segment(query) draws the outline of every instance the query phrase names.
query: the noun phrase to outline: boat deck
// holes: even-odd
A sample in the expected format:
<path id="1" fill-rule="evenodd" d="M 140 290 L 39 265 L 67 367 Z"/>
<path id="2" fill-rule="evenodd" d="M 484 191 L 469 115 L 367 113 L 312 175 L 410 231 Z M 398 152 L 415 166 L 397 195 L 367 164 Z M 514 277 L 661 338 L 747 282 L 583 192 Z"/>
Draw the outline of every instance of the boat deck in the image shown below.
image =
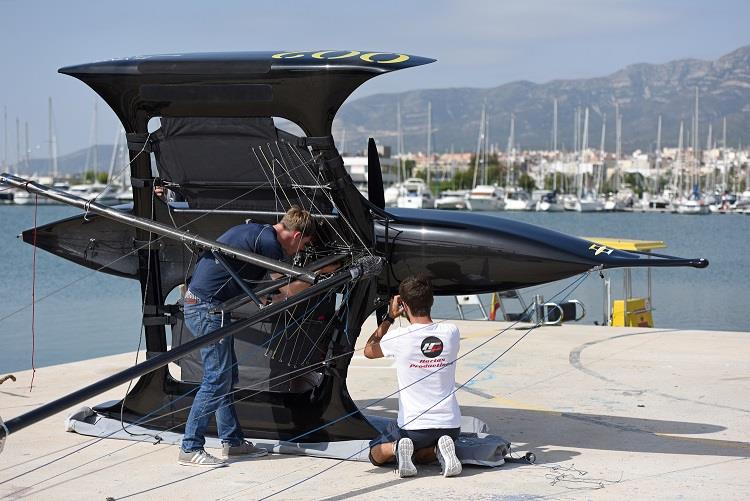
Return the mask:
<path id="1" fill-rule="evenodd" d="M 460 478 L 442 479 L 438 466 L 420 467 L 417 478 L 400 480 L 390 468 L 376 468 L 367 463 L 284 455 L 233 463 L 228 467 L 213 470 L 178 466 L 176 446 L 109 440 L 102 441 L 62 431 L 67 411 L 9 436 L 0 458 L 0 497 L 43 499 L 263 499 L 344 499 L 353 498 L 424 499 L 565 498 L 610 499 L 614 498 L 750 499 L 750 342 L 750 332 L 732 332 L 623 328 L 570 325 L 536 328 L 488 369 L 479 372 L 528 331 L 511 328 L 492 338 L 512 324 L 501 322 L 457 321 L 462 334 L 462 357 L 458 366 L 458 384 L 476 377 L 457 393 L 463 414 L 484 419 L 492 432 L 508 438 L 517 452 L 533 451 L 537 457 L 536 465 L 508 464 L 496 469 L 466 466 Z M 7 381 L 0 386 L 0 410 L 5 420 L 133 364 L 132 353 L 37 369 L 33 392 L 29 392 L 30 371 L 16 373 L 17 382 Z M 388 359 L 370 361 L 358 353 L 352 361 L 348 382 L 352 397 L 363 407 L 396 389 L 395 370 Z M 394 415 L 398 404 L 395 396 L 366 409 L 368 413 Z M 87 406 L 123 396 L 123 386 L 87 402 Z M 368 320 L 359 339 L 362 345 L 375 325 Z"/>

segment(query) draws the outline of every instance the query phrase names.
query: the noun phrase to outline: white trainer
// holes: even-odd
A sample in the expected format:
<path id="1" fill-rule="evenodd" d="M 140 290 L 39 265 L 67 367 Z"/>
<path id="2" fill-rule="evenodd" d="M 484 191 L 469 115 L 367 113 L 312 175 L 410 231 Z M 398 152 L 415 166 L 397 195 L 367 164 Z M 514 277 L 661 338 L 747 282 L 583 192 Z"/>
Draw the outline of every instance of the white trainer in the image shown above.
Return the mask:
<path id="1" fill-rule="evenodd" d="M 453 477 L 459 475 L 462 470 L 462 465 L 456 454 L 454 441 L 450 436 L 444 435 L 439 438 L 436 449 L 436 456 L 442 468 L 442 473 L 444 477 Z"/>
<path id="2" fill-rule="evenodd" d="M 401 438 L 396 445 L 396 454 L 398 466 L 397 468 L 397 472 L 400 478 L 412 477 L 417 475 L 417 470 L 412 460 L 412 456 L 414 452 L 414 448 L 413 441 L 409 438 Z"/>

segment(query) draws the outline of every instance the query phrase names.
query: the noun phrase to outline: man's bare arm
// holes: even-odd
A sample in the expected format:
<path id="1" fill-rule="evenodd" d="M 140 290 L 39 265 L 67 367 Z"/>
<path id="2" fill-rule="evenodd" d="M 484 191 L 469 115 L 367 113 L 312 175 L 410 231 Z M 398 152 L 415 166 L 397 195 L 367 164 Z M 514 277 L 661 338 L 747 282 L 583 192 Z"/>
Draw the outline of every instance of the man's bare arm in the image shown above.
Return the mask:
<path id="1" fill-rule="evenodd" d="M 382 358 L 384 355 L 380 346 L 380 341 L 389 329 L 395 318 L 399 316 L 401 312 L 400 298 L 397 294 L 391 301 L 389 307 L 388 317 L 382 321 L 380 323 L 367 341 L 364 351 L 364 355 L 370 359 Z"/>

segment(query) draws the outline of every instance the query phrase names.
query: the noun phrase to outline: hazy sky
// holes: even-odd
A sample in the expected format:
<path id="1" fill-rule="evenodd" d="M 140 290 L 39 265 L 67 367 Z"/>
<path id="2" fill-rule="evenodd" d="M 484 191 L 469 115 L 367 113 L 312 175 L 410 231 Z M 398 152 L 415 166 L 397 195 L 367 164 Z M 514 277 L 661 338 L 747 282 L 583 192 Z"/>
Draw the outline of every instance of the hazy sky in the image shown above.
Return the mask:
<path id="1" fill-rule="evenodd" d="M 436 57 L 437 63 L 380 77 L 367 82 L 352 98 L 380 92 L 393 92 L 422 88 L 467 87 L 491 87 L 516 80 L 546 81 L 607 75 L 629 64 L 641 62 L 660 63 L 683 58 L 714 59 L 750 42 L 746 24 L 750 16 L 750 3 L 746 0 L 642 0 L 630 1 L 603 0 L 391 1 L 368 2 L 344 1 L 226 1 L 160 0 L 116 2 L 104 0 L 0 0 L 0 41 L 2 68 L 0 81 L 0 163 L 6 158 L 11 163 L 16 161 L 16 118 L 20 119 L 22 153 L 24 122 L 29 123 L 31 157 L 46 157 L 48 148 L 47 99 L 52 96 L 60 155 L 89 146 L 95 94 L 78 80 L 56 73 L 59 67 L 119 57 L 162 53 L 259 50 L 361 49 Z M 118 127 L 113 112 L 99 99 L 98 143 L 112 143 Z M 1 108 L 7 107 L 7 153 Z"/>

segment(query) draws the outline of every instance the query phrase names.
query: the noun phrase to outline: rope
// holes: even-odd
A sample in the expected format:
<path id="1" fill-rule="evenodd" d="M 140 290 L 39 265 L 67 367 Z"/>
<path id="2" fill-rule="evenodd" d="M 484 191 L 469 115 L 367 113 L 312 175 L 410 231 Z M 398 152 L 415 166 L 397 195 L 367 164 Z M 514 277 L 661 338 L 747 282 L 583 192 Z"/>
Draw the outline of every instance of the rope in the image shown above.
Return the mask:
<path id="1" fill-rule="evenodd" d="M 495 363 L 529 335 L 534 330 L 543 325 L 543 318 L 539 322 L 526 330 L 524 334 L 515 341 L 507 348 L 462 384 L 454 389 L 447 395 L 439 400 L 403 425 L 404 426 L 414 421 L 439 404 L 439 403 L 455 394 L 458 390 L 464 387 Z M 381 402 L 386 399 L 440 371 L 449 366 L 485 345 L 505 332 L 518 323 L 518 321 L 512 324 L 468 352 L 458 357 L 448 365 L 440 367 L 414 382 L 401 388 L 389 395 L 367 405 L 363 409 Z M 357 451 L 346 458 L 289 486 L 261 498 L 261 500 L 265 500 L 291 489 L 317 476 L 330 470 L 366 450 L 370 445 Z M 588 276 L 588 272 L 574 281 L 575 286 L 568 294 L 572 293 L 583 281 Z M 300 435 L 287 441 L 294 442 L 304 435 Z M 553 297 L 553 298 L 565 291 L 571 284 Z M 340 418 L 332 422 L 340 421 Z M 236 492 L 230 496 L 238 493 Z"/>
<path id="2" fill-rule="evenodd" d="M 151 412 L 145 416 L 138 420 L 138 422 L 142 422 L 144 419 L 161 409 L 160 407 L 160 409 L 156 409 L 156 410 Z M 495 338 L 499 335 L 508 330 L 506 329 L 504 329 L 504 330 L 494 336 L 489 340 L 481 345 L 480 346 L 480 347 L 484 345 Z M 281 330 L 272 337 L 269 341 L 273 340 L 276 337 L 284 333 L 284 330 Z M 191 222 L 193 222 L 201 218 L 206 216 L 212 212 L 213 211 L 211 211 L 207 213 L 198 217 L 198 218 L 193 219 Z M 318 363 L 312 364 L 311 367 L 313 367 L 309 370 L 315 370 L 313 369 L 322 364 L 319 361 Z M 508 351 L 523 338 L 521 338 L 515 343 L 509 349 L 504 352 L 500 356 L 504 355 Z M 182 396 L 177 399 L 178 400 L 183 397 L 188 395 L 189 394 L 195 390 L 191 390 L 187 392 Z M 166 406 L 167 405 L 171 405 L 177 400 L 173 400 L 164 406 L 162 406 L 162 408 Z M 328 426 L 338 421 L 339 420 L 334 420 L 336 421 L 332 421 L 325 426 Z M 243 196 L 253 191 L 254 190 L 247 190 L 249 191 L 239 196 Z M 353 229 L 348 221 L 343 221 L 346 222 L 344 223 L 349 225 L 350 229 Z M 348 355 L 346 354 L 342 354 L 332 358 L 339 358 L 337 357 Z M 352 351 L 348 353 L 350 354 L 354 352 L 358 350 L 352 350 Z M 374 405 L 374 403 L 372 403 L 365 407 L 366 408 L 370 406 L 370 405 Z M 118 260 L 116 260 L 109 264 L 108 266 L 112 264 Z M 270 381 L 276 378 L 270 378 L 272 379 L 268 379 L 267 381 Z M 94 444 L 93 443 L 85 446 L 86 447 L 87 447 Z M 476 350 L 476 347 L 475 349 L 470 351 L 469 353 L 470 353 Z M 74 453 L 77 451 L 74 451 L 67 455 L 69 455 Z M 331 198 L 329 194 L 326 191 L 326 195 L 327 195 Z M 279 377 L 283 377 L 287 375 L 280 375 L 282 376 L 277 376 Z M 133 424 L 129 424 L 128 427 L 135 424 L 134 422 Z M 238 391 L 239 390 L 235 390 L 231 393 Z M 312 431 L 305 433 L 308 434 L 312 432 Z M 295 167 L 295 169 L 301 167 L 299 166 L 297 167 Z M 484 370 L 490 366 L 486 366 Z M 232 199 L 235 200 L 240 197 L 236 197 L 238 198 Z M 432 372 L 430 375 L 432 374 L 437 371 Z M 524 336 L 528 334 L 528 331 Z M 382 401 L 382 399 L 376 402 Z M 117 259 L 123 259 L 121 258 L 123 257 L 119 258 Z M 305 167 L 303 164 L 302 167 Z M 458 358 L 463 358 L 463 356 L 461 357 Z M 222 206 L 224 205 L 226 204 L 222 204 Z M 464 355 L 468 355 L 468 353 Z M 336 205 L 334 204 L 333 204 L 334 206 Z M 287 173 L 289 172 L 288 170 Z M 282 190 L 283 192 L 283 187 Z M 229 203 L 231 202 L 226 202 Z M 163 237 L 158 237 L 161 238 Z M 131 253 L 127 254 L 128 255 Z M 531 328 L 529 331 L 530 332 Z M 140 347 L 140 342 L 139 345 Z M 249 397 L 244 397 L 247 398 Z M 387 398 L 389 397 L 384 397 Z M 343 302 L 342 304 L 344 304 Z M 6 316 L 5 318 L 7 318 Z M 2 320 L 1 318 L 0 320 Z M 479 348 L 478 346 L 477 348 Z M 325 363 L 324 361 L 323 363 Z M 300 370 L 302 370 L 301 368 Z M 439 368 L 438 370 L 440 370 Z M 295 370 L 294 372 L 296 372 Z M 427 377 L 426 375 L 425 377 Z M 435 405 L 437 405 L 436 403 Z M 178 424 L 177 426 L 179 426 Z M 304 436 L 303 434 L 302 436 Z M 325 193 L 325 190 L 324 191 Z M 174 224 L 174 221 L 173 222 Z M 356 233 L 355 234 L 356 236 Z M 467 382 L 468 384 L 468 381 Z"/>
<path id="3" fill-rule="evenodd" d="M 149 244 L 147 243 L 115 259 L 70 282 L 37 299 L 37 302 L 42 301 L 83 280 L 84 280 L 132 255 L 143 249 L 147 248 Z M 246 191 L 227 201 L 215 208 L 188 221 L 184 224 L 177 229 L 182 229 L 204 218 L 247 195 L 251 194 L 255 191 L 263 188 L 265 186 L 257 186 Z M 0 318 L 0 323 L 32 306 L 31 302 L 1 317 Z M 156 242 L 168 237 L 160 236 L 153 241 Z M 295 169 L 302 167 L 298 165 Z"/>
<path id="4" fill-rule="evenodd" d="M 32 303 L 31 326 L 31 330 L 32 350 L 31 355 L 32 375 L 29 387 L 29 392 L 32 392 L 36 369 L 35 366 L 35 294 L 36 270 L 36 258 L 37 226 L 38 195 L 35 195 L 34 214 L 34 220 L 32 246 L 33 246 L 32 257 Z"/>
<path id="5" fill-rule="evenodd" d="M 167 416 L 190 408 L 190 406 L 184 407 L 156 417 L 149 419 L 148 418 L 159 411 L 174 404 L 199 389 L 198 385 L 178 397 L 169 401 L 161 406 L 151 411 L 132 423 L 129 423 L 126 428 L 151 422 L 152 420 Z M 58 461 L 64 459 L 101 441 L 112 436 L 120 430 L 116 430 L 104 436 L 97 438 L 77 449 L 37 467 L 0 482 L 1 485 L 31 473 Z M 183 425 L 185 422 L 183 421 L 163 431 L 170 431 Z M 286 376 L 287 375 L 284 374 L 268 379 L 267 382 Z M 58 476 L 78 468 L 83 465 L 80 465 L 54 476 Z M 326 361 L 315 363 L 310 372 L 318 365 L 323 365 Z M 291 378 L 274 385 L 274 387 L 284 383 L 294 378 Z M 227 395 L 235 393 L 241 389 L 237 389 L 227 393 Z M 257 393 L 244 398 L 249 398 L 254 395 L 261 393 L 264 390 L 259 390 Z M 233 364 L 225 372 L 230 370 L 237 364 Z M 134 443 L 120 449 L 121 450 L 136 444 Z M 279 331 L 276 336 L 280 335 L 284 331 Z M 262 384 L 265 382 L 261 381 L 256 384 Z M 272 337 L 267 343 L 273 339 Z M 157 435 L 157 440 L 160 440 Z M 112 453 L 107 453 L 106 456 Z M 220 396 L 215 398 L 222 398 Z"/>
<path id="6" fill-rule="evenodd" d="M 126 400 L 132 386 L 133 378 L 129 381 L 120 406 L 120 424 L 123 432 L 131 436 L 149 436 L 155 439 L 158 443 L 162 439 L 157 435 L 148 433 L 142 434 L 134 434 L 127 430 L 124 425 L 124 410 Z M 147 265 L 147 270 L 145 283 L 142 300 L 142 304 L 141 317 L 145 312 L 145 306 L 148 294 L 148 287 L 151 275 L 151 270 L 152 246 L 148 244 Z M 138 344 L 136 351 L 135 358 L 133 366 L 137 365 L 142 342 L 145 335 L 145 326 L 142 321 L 139 329 Z M 154 219 L 154 201 L 155 195 L 153 189 L 151 192 L 151 218 Z M 150 241 L 153 234 L 149 232 L 148 240 Z"/>
<path id="7" fill-rule="evenodd" d="M 257 382 L 256 385 L 260 385 L 266 382 L 270 382 L 277 379 L 297 373 L 301 375 L 311 372 L 319 366 L 324 366 L 336 359 L 348 356 L 361 350 L 352 350 L 352 351 L 334 356 L 320 362 L 316 362 L 308 367 L 304 367 L 263 381 Z M 149 419 L 154 413 L 177 402 L 191 393 L 197 390 L 197 386 L 184 394 L 154 410 L 143 416 L 132 423 L 128 424 L 126 428 L 131 426 L 135 426 L 141 424 L 146 424 L 160 417 L 167 416 L 180 411 L 188 409 L 190 406 L 181 408 L 160 416 Z M 20 477 L 49 465 L 53 463 L 66 458 L 107 438 L 113 435 L 116 431 L 99 438 L 95 439 L 79 448 L 49 462 L 27 471 L 0 483 L 0 485 Z M 465 356 L 474 351 L 475 351 L 488 343 L 517 324 L 518 322 L 513 323 L 491 338 L 464 355 Z M 366 406 L 362 407 L 365 409 L 378 403 L 398 393 L 400 389 L 392 394 L 375 401 L 371 402 Z M 550 298 L 555 298 L 573 285 L 575 281 Z M 265 390 L 259 390 L 237 401 L 240 401 L 249 398 L 264 391 Z M 350 414 L 334 421 L 332 421 L 323 426 L 324 427 L 333 424 L 354 413 L 350 413 Z M 181 426 L 185 422 L 181 422 L 164 431 L 170 431 Z M 108 453 L 101 457 L 107 456 L 136 444 L 134 443 L 111 453 Z M 63 474 L 78 468 L 83 465 L 80 465 L 56 475 L 55 477 Z M 291 377 L 273 386 L 274 387 L 285 383 L 294 378 Z M 232 394 L 247 388 L 239 388 L 227 393 Z M 581 283 L 588 276 L 588 272 L 587 274 L 575 280 L 580 280 Z M 293 441 L 300 437 L 304 436 L 304 434 L 289 440 L 289 441 Z M 346 459 L 349 459 L 360 452 L 360 451 Z M 424 377 L 429 377 L 432 373 L 431 373 Z M 276 336 L 280 335 L 280 332 L 276 334 Z M 404 333 L 400 335 L 405 335 L 408 333 Z M 313 475 L 311 478 L 318 475 Z M 313 432 L 311 430 L 308 434 Z M 294 487 L 293 485 L 288 488 Z M 329 468 L 323 471 L 327 471 Z M 293 376 L 298 377 L 298 375 Z"/>

